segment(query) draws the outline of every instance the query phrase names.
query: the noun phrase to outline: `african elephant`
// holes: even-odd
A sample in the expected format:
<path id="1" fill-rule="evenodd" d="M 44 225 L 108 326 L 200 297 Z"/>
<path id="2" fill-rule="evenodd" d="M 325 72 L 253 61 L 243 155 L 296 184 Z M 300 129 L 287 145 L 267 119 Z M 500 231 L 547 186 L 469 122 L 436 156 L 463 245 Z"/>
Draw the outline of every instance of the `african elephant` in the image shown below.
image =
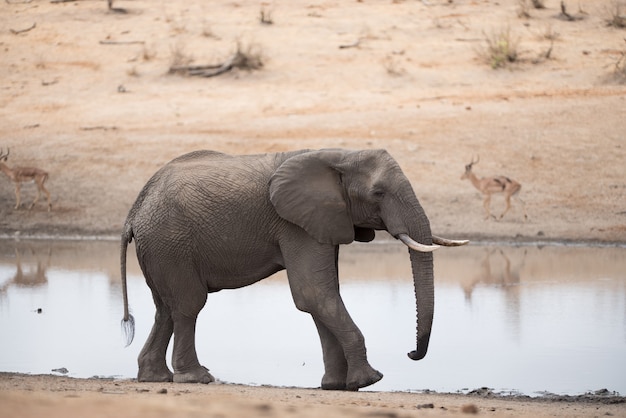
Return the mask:
<path id="1" fill-rule="evenodd" d="M 126 286 L 126 246 L 134 239 L 140 266 L 152 293 L 156 309 L 154 326 L 138 358 L 138 381 L 211 382 L 215 379 L 198 361 L 195 346 L 196 318 L 206 302 L 208 293 L 247 286 L 285 268 L 296 308 L 312 315 L 321 341 L 325 371 L 321 384 L 322 389 L 356 390 L 379 381 L 383 375 L 368 364 L 364 338 L 346 310 L 339 292 L 337 263 L 340 244 L 373 240 L 376 230 L 385 230 L 411 247 L 410 253 L 419 319 L 417 330 L 417 348 L 408 355 L 416 361 L 425 356 L 430 336 L 434 305 L 433 268 L 432 250 L 441 245 L 460 245 L 467 242 L 447 240 L 432 236 L 429 222 L 408 180 L 395 160 L 384 150 L 351 151 L 338 149 L 326 149 L 255 155 L 232 156 L 212 151 L 197 151 L 176 158 L 163 167 L 147 182 L 130 210 L 122 232 L 121 264 L 124 304 L 123 325 L 127 328 L 129 345 L 134 335 L 134 320 L 129 313 Z M 167 368 L 165 356 L 172 333 L 174 337 L 172 361 L 174 373 Z"/>

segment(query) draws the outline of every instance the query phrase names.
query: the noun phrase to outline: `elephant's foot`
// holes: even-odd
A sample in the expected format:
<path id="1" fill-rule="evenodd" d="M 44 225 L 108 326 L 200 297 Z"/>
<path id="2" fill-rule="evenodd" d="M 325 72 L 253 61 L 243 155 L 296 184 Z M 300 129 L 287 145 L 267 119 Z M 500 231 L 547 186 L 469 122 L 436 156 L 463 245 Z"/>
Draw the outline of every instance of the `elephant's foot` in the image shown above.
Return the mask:
<path id="1" fill-rule="evenodd" d="M 354 370 L 349 370 L 348 374 L 348 378 L 345 386 L 345 390 L 352 391 L 356 391 L 361 388 L 366 387 L 375 383 L 379 381 L 383 378 L 383 374 L 367 365 L 365 367 Z"/>
<path id="2" fill-rule="evenodd" d="M 321 386 L 322 390 L 346 390 L 345 374 L 341 376 L 336 376 L 331 373 L 327 372 L 322 379 Z"/>
<path id="3" fill-rule="evenodd" d="M 173 374 L 166 366 L 158 368 L 150 367 L 140 367 L 137 378 L 139 382 L 173 382 Z"/>
<path id="4" fill-rule="evenodd" d="M 200 383 L 207 384 L 215 381 L 215 378 L 209 373 L 208 369 L 200 365 L 199 367 L 190 371 L 184 372 L 176 372 L 173 377 L 173 381 L 177 383 Z"/>

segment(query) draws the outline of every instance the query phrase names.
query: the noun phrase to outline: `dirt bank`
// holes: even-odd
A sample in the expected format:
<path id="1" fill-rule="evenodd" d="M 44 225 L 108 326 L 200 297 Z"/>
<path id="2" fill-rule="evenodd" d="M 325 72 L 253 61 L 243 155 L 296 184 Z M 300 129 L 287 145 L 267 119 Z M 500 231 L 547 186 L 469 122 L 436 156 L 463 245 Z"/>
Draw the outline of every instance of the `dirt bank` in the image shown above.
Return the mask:
<path id="1" fill-rule="evenodd" d="M 131 417 L 158 416 L 201 417 L 248 417 L 252 416 L 275 417 L 383 417 L 456 416 L 464 414 L 498 417 L 553 417 L 626 416 L 626 399 L 603 393 L 568 398 L 560 397 L 537 399 L 522 397 L 497 397 L 486 389 L 471 395 L 425 393 L 339 392 L 295 388 L 257 387 L 223 384 L 183 384 L 139 383 L 127 380 L 79 379 L 47 375 L 29 376 L 18 374 L 0 373 L 0 417 L 38 417 L 45 413 L 45 417 L 54 418 L 126 416 Z"/>
<path id="2" fill-rule="evenodd" d="M 611 3 L 604 0 L 589 1 L 569 8 L 583 7 L 575 21 L 562 20 L 557 2 L 546 1 L 546 9 L 529 9 L 530 18 L 518 18 L 519 1 L 439 2 L 390 1 L 382 2 L 290 2 L 285 4 L 244 1 L 209 4 L 178 1 L 119 1 L 119 12 L 108 11 L 105 2 L 80 1 L 63 3 L 10 1 L 0 10 L 3 93 L 0 97 L 0 148 L 11 147 L 10 165 L 36 165 L 48 171 L 54 211 L 47 213 L 43 204 L 32 211 L 13 210 L 13 187 L 4 175 L 0 182 L 0 233 L 117 235 L 128 210 L 142 185 L 161 165 L 182 153 L 202 148 L 234 153 L 252 153 L 323 147 L 386 148 L 394 155 L 411 179 L 437 233 L 469 237 L 490 237 L 500 239 L 626 241 L 626 90 L 614 70 L 626 48 L 625 30 L 607 25 Z M 466 181 L 459 180 L 466 163 L 479 154 L 478 175 L 504 174 L 520 182 L 529 218 L 527 222 L 518 206 L 500 222 L 483 220 L 482 196 Z M 212 79 L 167 74 L 174 60 L 199 64 L 223 63 L 234 53 L 237 42 L 261 56 L 264 64 L 260 72 L 232 71 Z M 483 59 L 487 39 L 509 31 L 511 47 L 516 39 L 517 61 L 495 71 Z M 493 197 L 492 208 L 497 215 L 504 209 L 501 196 Z M 25 200 L 33 199 L 34 186 L 24 186 Z M 272 24 L 259 23 L 261 10 L 270 15 Z"/>

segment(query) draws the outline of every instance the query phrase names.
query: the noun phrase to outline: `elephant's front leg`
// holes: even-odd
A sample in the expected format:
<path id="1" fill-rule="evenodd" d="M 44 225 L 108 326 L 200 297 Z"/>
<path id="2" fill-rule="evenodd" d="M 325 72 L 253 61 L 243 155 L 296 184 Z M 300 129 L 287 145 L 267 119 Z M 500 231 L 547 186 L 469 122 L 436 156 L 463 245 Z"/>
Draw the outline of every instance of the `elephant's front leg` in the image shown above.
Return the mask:
<path id="1" fill-rule="evenodd" d="M 291 290 L 297 308 L 312 315 L 318 328 L 323 348 L 326 373 L 322 384 L 322 388 L 356 390 L 377 382 L 382 378 L 382 374 L 370 366 L 367 359 L 363 335 L 351 318 L 340 296 L 338 284 L 335 247 L 314 242 L 299 246 L 297 253 L 291 254 L 284 250 L 287 261 L 287 271 Z M 337 379 L 345 373 L 345 386 Z M 342 351 L 346 362 L 340 360 L 339 355 Z"/>
<path id="2" fill-rule="evenodd" d="M 320 337 L 322 348 L 325 371 L 321 384 L 322 389 L 329 390 L 345 390 L 347 377 L 348 367 L 347 361 L 341 345 L 329 328 L 324 325 L 321 321 L 313 317 Z"/>
<path id="3" fill-rule="evenodd" d="M 179 383 L 210 383 L 215 381 L 214 377 L 209 373 L 208 369 L 201 365 L 198 360 L 195 345 L 195 334 L 196 316 L 186 316 L 182 314 L 174 314 L 174 344 L 172 358 L 172 363 L 174 370 L 173 381 Z"/>

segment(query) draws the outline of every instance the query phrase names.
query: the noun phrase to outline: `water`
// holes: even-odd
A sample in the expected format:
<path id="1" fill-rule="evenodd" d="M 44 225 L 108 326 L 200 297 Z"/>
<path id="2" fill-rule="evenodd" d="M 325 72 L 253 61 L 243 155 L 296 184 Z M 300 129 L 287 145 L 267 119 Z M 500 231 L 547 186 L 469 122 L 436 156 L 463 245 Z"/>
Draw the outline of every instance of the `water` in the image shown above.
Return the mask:
<path id="1" fill-rule="evenodd" d="M 474 246 L 439 250 L 435 256 L 436 292 L 435 320 L 428 356 L 419 362 L 410 361 L 405 354 L 414 348 L 415 311 L 409 261 L 402 244 L 373 244 L 342 247 L 340 259 L 340 278 L 345 304 L 365 336 L 370 363 L 385 374 L 384 379 L 367 390 L 430 390 L 456 392 L 487 386 L 499 391 L 514 391 L 532 395 L 545 391 L 563 394 L 576 394 L 604 388 L 626 395 L 626 248 Z M 0 241 L 0 371 L 31 373 L 50 373 L 52 369 L 66 368 L 73 377 L 110 376 L 133 378 L 137 371 L 136 358 L 151 327 L 154 309 L 149 291 L 138 268 L 132 246 L 129 252 L 129 299 L 137 324 L 135 342 L 125 349 L 120 324 L 123 309 L 119 273 L 119 251 L 117 242 L 90 242 Z M 318 387 L 323 371 L 319 341 L 312 319 L 295 308 L 283 273 L 246 288 L 211 294 L 198 320 L 197 347 L 200 360 L 220 380 L 237 383 L 287 386 Z"/>

